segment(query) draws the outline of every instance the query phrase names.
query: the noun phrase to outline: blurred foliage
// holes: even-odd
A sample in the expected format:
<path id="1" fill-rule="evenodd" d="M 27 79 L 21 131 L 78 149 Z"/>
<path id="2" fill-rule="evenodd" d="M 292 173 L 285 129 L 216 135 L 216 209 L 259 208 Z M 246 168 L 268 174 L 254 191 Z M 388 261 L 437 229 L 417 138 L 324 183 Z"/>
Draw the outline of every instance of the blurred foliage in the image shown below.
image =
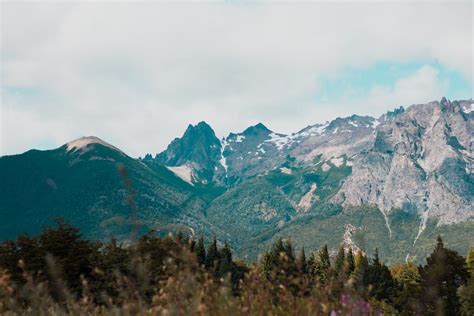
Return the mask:
<path id="1" fill-rule="evenodd" d="M 202 238 L 195 240 L 182 233 L 162 238 L 150 232 L 132 243 L 125 244 L 112 240 L 106 243 L 83 239 L 78 229 L 59 220 L 55 228 L 46 227 L 40 235 L 32 237 L 24 236 L 0 244 L 0 314 L 13 315 L 21 314 L 28 315 L 137 315 L 374 315 L 384 314 L 393 315 L 471 315 L 473 303 L 473 280 L 472 263 L 472 249 L 466 258 L 445 247 L 440 236 L 425 265 L 417 267 L 412 264 L 400 264 L 389 267 L 381 261 L 377 249 L 371 258 L 361 251 L 355 253 L 340 246 L 338 253 L 331 253 L 325 244 L 317 251 L 311 251 L 308 257 L 302 247 L 297 256 L 291 239 L 279 239 L 262 254 L 260 261 L 249 264 L 235 259 L 228 244 L 214 239 L 208 243 Z"/>

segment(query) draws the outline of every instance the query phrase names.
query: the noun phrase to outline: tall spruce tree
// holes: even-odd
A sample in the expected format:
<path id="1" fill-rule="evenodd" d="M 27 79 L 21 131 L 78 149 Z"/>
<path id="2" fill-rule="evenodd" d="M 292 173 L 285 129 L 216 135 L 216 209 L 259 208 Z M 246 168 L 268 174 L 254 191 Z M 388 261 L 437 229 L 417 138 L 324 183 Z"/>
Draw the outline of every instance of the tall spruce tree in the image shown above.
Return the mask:
<path id="1" fill-rule="evenodd" d="M 387 301 L 393 297 L 395 289 L 395 283 L 388 267 L 381 262 L 379 258 L 378 249 L 376 248 L 373 260 L 371 265 L 369 265 L 367 272 L 367 283 L 370 287 L 370 295 L 378 300 L 382 300 Z"/>
<path id="2" fill-rule="evenodd" d="M 315 252 L 311 252 L 311 253 L 307 261 L 307 264 L 308 274 L 312 283 L 315 283 L 316 279 L 317 265 L 318 264 L 317 255 Z"/>
<path id="3" fill-rule="evenodd" d="M 342 272 L 344 268 L 345 258 L 345 251 L 343 245 L 340 245 L 335 261 L 335 273 L 338 275 Z"/>
<path id="4" fill-rule="evenodd" d="M 466 260 L 466 265 L 468 272 L 472 275 L 474 275 L 474 249 L 470 247 L 468 251 L 467 257 Z"/>
<path id="5" fill-rule="evenodd" d="M 214 236 L 213 240 L 209 246 L 207 252 L 205 261 L 205 265 L 207 269 L 209 269 L 213 270 L 216 266 L 218 260 L 219 254 L 217 246 L 217 241 L 215 237 Z"/>
<path id="6" fill-rule="evenodd" d="M 263 255 L 261 264 L 264 274 L 267 278 L 271 278 L 275 284 L 284 284 L 288 285 L 288 282 L 294 277 L 297 270 L 296 266 L 296 262 L 291 241 L 287 240 L 284 243 L 282 239 L 278 239 L 273 245 L 270 250 Z"/>
<path id="7" fill-rule="evenodd" d="M 347 271 L 347 276 L 348 276 L 353 273 L 355 269 L 355 265 L 353 253 L 352 249 L 350 248 L 346 256 L 346 262 L 347 268 L 346 273 Z"/>
<path id="8" fill-rule="evenodd" d="M 306 259 L 305 250 L 303 246 L 302 248 L 296 262 L 298 271 L 302 274 L 306 274 L 308 271 L 308 267 Z"/>
<path id="9" fill-rule="evenodd" d="M 357 289 L 360 291 L 364 291 L 368 283 L 367 278 L 367 273 L 369 266 L 368 260 L 366 256 L 359 250 L 355 258 L 355 269 L 353 275 Z"/>
<path id="10" fill-rule="evenodd" d="M 470 248 L 466 259 L 466 263 L 467 269 L 470 275 L 466 285 L 461 286 L 458 291 L 461 307 L 461 314 L 467 316 L 472 314 L 474 310 L 474 249 Z"/>
<path id="11" fill-rule="evenodd" d="M 425 311 L 429 314 L 459 315 L 460 310 L 460 303 L 457 294 L 457 290 L 461 285 L 465 285 L 469 276 L 466 266 L 464 258 L 455 251 L 445 248 L 441 237 L 439 235 L 436 247 L 433 252 L 426 260 L 426 266 L 420 267 L 421 289 L 421 300 L 423 303 Z"/>
<path id="12" fill-rule="evenodd" d="M 319 250 L 318 254 L 314 273 L 316 278 L 319 282 L 324 284 L 328 282 L 331 275 L 331 270 L 329 254 L 327 244 L 326 244 Z"/>
<path id="13" fill-rule="evenodd" d="M 418 298 L 420 295 L 420 275 L 417 266 L 412 263 L 408 263 L 406 264 L 400 264 L 391 267 L 394 280 L 396 284 L 396 292 L 394 296 L 393 303 L 394 307 L 399 310 L 399 311 L 409 315 L 417 315 L 422 314 L 423 310 L 419 302 Z"/>
<path id="14" fill-rule="evenodd" d="M 206 261 L 206 252 L 204 244 L 204 240 L 203 236 L 201 236 L 198 241 L 194 248 L 194 251 L 197 257 L 198 263 L 201 265 L 205 265 Z"/>
<path id="15" fill-rule="evenodd" d="M 220 250 L 218 264 L 218 275 L 220 276 L 224 276 L 228 273 L 231 272 L 232 266 L 232 254 L 229 246 L 227 242 L 225 242 L 224 247 Z"/>

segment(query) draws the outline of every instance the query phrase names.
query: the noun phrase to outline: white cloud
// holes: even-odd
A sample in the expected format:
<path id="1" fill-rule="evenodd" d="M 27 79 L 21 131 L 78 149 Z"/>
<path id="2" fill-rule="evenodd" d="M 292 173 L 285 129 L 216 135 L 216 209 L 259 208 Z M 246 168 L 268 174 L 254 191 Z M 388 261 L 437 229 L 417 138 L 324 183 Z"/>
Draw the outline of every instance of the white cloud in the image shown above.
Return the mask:
<path id="1" fill-rule="evenodd" d="M 375 111 L 382 106 L 382 110 L 387 104 L 400 105 L 407 105 L 423 103 L 429 100 L 440 100 L 445 94 L 447 90 L 447 83 L 441 78 L 439 78 L 439 71 L 431 66 L 423 66 L 414 73 L 406 77 L 398 79 L 392 87 L 382 86 L 376 86 L 371 89 L 368 99 L 368 104 L 376 109 L 371 113 L 376 115 Z"/>
<path id="2" fill-rule="evenodd" d="M 2 86 L 32 89 L 41 92 L 42 98 L 13 95 L 8 88 L 2 91 L 2 136 L 1 154 L 20 152 L 32 147 L 42 139 L 50 139 L 59 145 L 79 136 L 93 134 L 103 138 L 133 155 L 161 151 L 172 138 L 180 135 L 188 124 L 204 120 L 209 122 L 220 136 L 261 121 L 277 131 L 289 132 L 346 113 L 371 112 L 367 105 L 375 106 L 378 113 L 396 105 L 428 101 L 438 98 L 445 85 L 434 69 L 427 66 L 408 78 L 401 78 L 393 87 L 375 86 L 364 102 L 347 102 L 344 106 L 329 107 L 313 102 L 320 76 L 338 72 L 347 67 L 367 67 L 381 61 L 396 62 L 435 60 L 463 74 L 472 84 L 472 2 L 451 3 L 342 3 L 249 4 L 157 3 L 146 2 L 134 3 L 33 4 L 2 2 Z M 17 134 L 20 123 L 22 134 Z"/>

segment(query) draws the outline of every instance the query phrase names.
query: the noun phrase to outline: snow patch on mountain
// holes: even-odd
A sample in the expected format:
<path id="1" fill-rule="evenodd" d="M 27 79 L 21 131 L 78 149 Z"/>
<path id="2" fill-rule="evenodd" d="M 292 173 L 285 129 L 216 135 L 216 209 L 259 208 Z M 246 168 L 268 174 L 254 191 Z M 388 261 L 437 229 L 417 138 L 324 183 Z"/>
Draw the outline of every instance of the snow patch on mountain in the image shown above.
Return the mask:
<path id="1" fill-rule="evenodd" d="M 268 136 L 272 137 L 264 142 L 269 142 L 274 143 L 278 150 L 281 150 L 286 146 L 290 144 L 294 141 L 294 139 L 293 135 L 289 136 L 280 134 L 272 133 Z"/>
<path id="2" fill-rule="evenodd" d="M 233 142 L 242 142 L 245 138 L 245 136 L 243 135 L 237 135 L 235 141 Z"/>
<path id="3" fill-rule="evenodd" d="M 324 163 L 321 168 L 322 170 L 322 171 L 326 172 L 330 170 L 331 168 L 331 166 L 329 164 L 325 163 Z"/>
<path id="4" fill-rule="evenodd" d="M 75 152 L 76 151 L 80 151 L 84 152 L 86 151 L 88 146 L 92 144 L 99 144 L 104 146 L 121 152 L 119 149 L 95 136 L 89 136 L 85 137 L 82 137 L 78 139 L 72 141 L 66 144 L 67 148 L 67 152 L 71 151 Z"/>
<path id="5" fill-rule="evenodd" d="M 312 126 L 312 127 L 297 134 L 299 136 L 305 137 L 316 136 L 322 135 L 325 131 L 326 129 L 329 125 L 329 123 L 324 123 L 326 124 L 319 124 Z"/>
<path id="6" fill-rule="evenodd" d="M 227 140 L 224 138 L 222 138 L 221 143 L 221 154 L 220 163 L 223 167 L 225 170 L 227 176 L 228 169 L 228 167 L 227 163 L 226 158 L 224 155 L 224 151 L 228 144 Z"/>
<path id="7" fill-rule="evenodd" d="M 471 101 L 470 105 L 468 105 L 462 108 L 462 111 L 467 114 L 468 114 L 474 111 L 474 103 L 472 102 Z"/>
<path id="8" fill-rule="evenodd" d="M 187 165 L 181 165 L 183 166 L 168 167 L 170 166 L 166 167 L 171 171 L 177 176 L 186 182 L 192 185 L 194 185 L 192 181 L 193 179 L 193 168 Z"/>
<path id="9" fill-rule="evenodd" d="M 337 157 L 337 158 L 335 157 L 330 160 L 331 163 L 337 167 L 338 167 L 342 166 L 344 162 L 344 158 L 342 157 Z"/>
<path id="10" fill-rule="evenodd" d="M 375 130 L 376 129 L 379 124 L 380 126 L 380 121 L 377 119 L 375 119 L 372 123 L 371 127 Z"/>

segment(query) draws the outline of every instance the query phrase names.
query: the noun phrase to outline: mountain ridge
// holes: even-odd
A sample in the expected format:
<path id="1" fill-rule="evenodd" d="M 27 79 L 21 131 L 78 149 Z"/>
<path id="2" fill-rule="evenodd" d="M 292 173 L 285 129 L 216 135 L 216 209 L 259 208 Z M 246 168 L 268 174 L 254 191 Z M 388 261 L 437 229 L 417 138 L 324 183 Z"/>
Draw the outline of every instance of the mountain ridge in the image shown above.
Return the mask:
<path id="1" fill-rule="evenodd" d="M 34 216 L 36 211 L 51 219 L 52 215 L 67 215 L 86 227 L 86 234 L 102 236 L 118 231 L 123 237 L 126 230 L 112 223 L 126 222 L 129 217 L 122 180 L 117 175 L 117 165 L 125 165 L 136 188 L 138 218 L 144 229 L 157 229 L 163 233 L 180 229 L 228 240 L 240 256 L 249 258 L 276 238 L 290 236 L 308 247 L 324 242 L 335 248 L 343 239 L 360 248 L 382 246 L 381 251 L 397 260 L 407 257 L 419 258 L 430 241 L 425 237 L 438 231 L 454 241 L 459 248 L 467 247 L 454 228 L 472 238 L 474 215 L 472 210 L 474 181 L 472 173 L 472 134 L 474 118 L 472 100 L 451 101 L 443 100 L 392 110 L 377 118 L 355 115 L 337 118 L 329 122 L 311 125 L 289 135 L 273 132 L 260 122 L 239 133 L 232 133 L 220 139 L 206 122 L 189 125 L 181 138 L 175 138 L 165 150 L 154 157 L 148 153 L 143 159 L 131 158 L 117 148 L 94 136 L 77 139 L 51 151 L 38 151 L 0 158 L 0 172 L 4 178 L 0 192 L 0 222 L 9 223 L 8 215 L 21 222 L 21 216 Z M 87 197 L 87 201 L 75 202 L 73 187 Z M 68 206 L 77 203 L 73 213 L 59 208 L 55 204 Z M 22 227 L 49 222 L 28 219 Z M 87 210 L 90 220 L 80 215 L 79 207 Z M 61 189 L 60 200 L 55 197 L 55 187 Z M 34 170 L 32 178 L 20 168 Z M 103 190 L 89 190 L 90 182 Z M 38 198 L 43 201 L 36 207 L 33 201 Z M 334 237 L 326 227 L 333 227 Z M 381 240 L 391 244 L 383 247 Z"/>

